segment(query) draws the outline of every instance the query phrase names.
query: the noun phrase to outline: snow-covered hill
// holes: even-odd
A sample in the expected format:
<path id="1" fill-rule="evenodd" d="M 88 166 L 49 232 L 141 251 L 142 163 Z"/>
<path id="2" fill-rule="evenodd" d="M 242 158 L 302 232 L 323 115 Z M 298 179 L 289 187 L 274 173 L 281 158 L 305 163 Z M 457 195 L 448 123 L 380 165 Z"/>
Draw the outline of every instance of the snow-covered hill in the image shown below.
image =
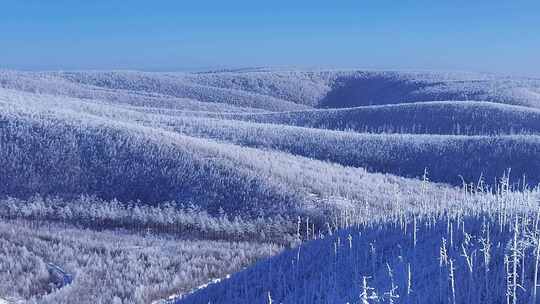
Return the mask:
<path id="1" fill-rule="evenodd" d="M 273 303 L 357 303 L 361 304 L 380 303 L 538 303 L 537 287 L 540 253 L 540 237 L 538 229 L 538 218 L 534 213 L 505 218 L 494 214 L 471 213 L 461 217 L 445 216 L 422 219 L 412 218 L 388 219 L 383 223 L 356 227 L 331 233 L 319 240 L 315 240 L 258 263 L 224 280 L 177 300 L 177 304 L 214 303 L 262 304 Z"/>
<path id="2" fill-rule="evenodd" d="M 0 281 L 10 282 L 7 272 L 25 277 L 23 269 L 37 267 L 35 278 L 0 284 L 0 297 L 20 297 L 43 303 L 67 303 L 101 274 L 112 279 L 109 292 L 102 294 L 90 290 L 88 299 L 112 302 L 146 303 L 175 294 L 182 294 L 209 280 L 233 272 L 262 257 L 338 229 L 348 229 L 354 224 L 385 223 L 389 217 L 430 216 L 457 209 L 464 213 L 494 212 L 504 206 L 525 213 L 534 208 L 540 176 L 540 80 L 467 73 L 344 71 L 296 71 L 261 69 L 199 73 L 154 73 L 130 71 L 30 72 L 0 71 L 0 216 L 6 231 L 1 240 L 9 250 L 0 254 Z M 193 272 L 183 273 L 176 259 L 166 263 L 170 256 L 155 249 L 153 263 L 140 256 L 132 265 L 120 259 L 106 260 L 106 256 L 134 257 L 123 250 L 116 253 L 116 232 L 136 244 L 162 244 L 164 238 L 187 243 L 190 254 Z M 74 274 L 73 283 L 58 290 L 49 286 L 46 264 L 50 262 Z M 222 258 L 212 262 L 212 248 L 217 241 L 233 245 L 215 253 L 218 257 L 236 256 L 235 264 L 226 268 Z M 89 248 L 76 239 L 89 229 L 106 240 Z M 147 271 L 154 271 L 164 262 L 163 277 L 176 281 L 165 283 L 156 277 L 148 281 L 139 275 Z M 13 252 L 23 252 L 26 259 L 19 264 L 8 263 Z M 92 254 L 102 261 L 87 275 Z M 115 280 L 111 269 L 123 269 L 129 274 Z M 289 299 L 286 290 L 271 292 L 271 297 Z M 59 248 L 70 252 L 55 259 L 53 252 Z M 127 288 L 139 284 L 150 287 L 144 291 Z M 312 248 L 315 255 L 319 245 L 305 245 L 300 250 Z M 242 255 L 243 246 L 253 246 L 254 250 Z M 200 261 L 196 256 L 197 246 L 204 249 Z M 197 268 L 206 263 L 214 263 L 210 270 Z M 315 243 L 326 247 L 330 238 Z M 233 284 L 235 276 L 222 284 Z M 355 288 L 342 291 L 358 293 Z"/>

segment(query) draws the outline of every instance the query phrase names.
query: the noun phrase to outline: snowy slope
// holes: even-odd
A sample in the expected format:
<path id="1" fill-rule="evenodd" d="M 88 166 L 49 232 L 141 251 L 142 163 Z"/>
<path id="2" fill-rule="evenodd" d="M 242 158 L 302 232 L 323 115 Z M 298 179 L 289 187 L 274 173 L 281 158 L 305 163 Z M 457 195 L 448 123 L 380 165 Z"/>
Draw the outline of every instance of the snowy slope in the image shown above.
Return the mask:
<path id="1" fill-rule="evenodd" d="M 265 123 L 281 124 L 337 130 L 350 130 L 360 132 L 387 133 L 451 134 L 464 135 L 490 135 L 524 133 L 540 133 L 540 110 L 528 107 L 506 105 L 489 102 L 467 101 L 437 101 L 371 106 L 365 106 L 353 108 L 297 111 L 293 112 L 261 113 L 252 114 L 248 113 L 208 114 L 208 116 L 242 120 Z"/>
<path id="2" fill-rule="evenodd" d="M 211 303 L 265 304 L 270 303 L 361 303 L 499 303 L 535 303 L 535 272 L 539 270 L 536 261 L 540 244 L 536 215 L 521 215 L 515 219 L 511 215 L 507 221 L 493 214 L 471 213 L 462 217 L 445 217 L 425 219 L 392 220 L 374 225 L 361 226 L 336 232 L 320 240 L 313 241 L 261 262 L 224 280 L 177 300 L 176 304 Z"/>
<path id="3" fill-rule="evenodd" d="M 24 267 L 53 262 L 74 275 L 88 269 L 106 275 L 112 282 L 106 294 L 91 290 L 84 303 L 122 301 L 132 303 L 146 303 L 190 290 L 212 279 L 238 270 L 249 262 L 304 240 L 324 238 L 287 252 L 186 298 L 187 303 L 221 299 L 225 303 L 267 303 L 271 297 L 275 303 L 356 302 L 362 277 L 385 273 L 385 263 L 402 268 L 390 241 L 408 233 L 396 228 L 400 218 L 415 216 L 427 218 L 421 225 L 430 225 L 430 217 L 451 211 L 470 216 L 471 233 L 479 236 L 477 215 L 488 214 L 493 227 L 504 221 L 494 267 L 499 268 L 504 245 L 512 234 L 506 211 L 518 209 L 524 215 L 537 208 L 537 186 L 540 181 L 540 81 L 536 79 L 460 73 L 335 70 L 305 71 L 257 69 L 190 73 L 154 73 L 130 71 L 34 72 L 0 71 L 0 218 L 6 222 L 2 242 L 14 252 L 26 252 L 23 264 L 7 263 L 10 252 L 0 252 L 0 279 L 0 287 L 28 300 L 32 295 L 46 303 L 71 303 L 78 293 L 98 283 L 97 276 L 74 276 L 73 284 L 56 291 L 48 289 L 46 272 L 27 280 L 9 281 L 9 271 L 24 278 Z M 380 248 L 387 251 L 372 266 L 354 262 L 366 252 L 367 238 L 340 260 L 331 260 L 338 241 L 345 251 L 348 234 L 367 234 L 383 241 Z M 152 264 L 144 261 L 149 257 L 126 249 L 163 242 L 166 237 L 185 245 L 190 261 L 171 259 L 167 252 L 153 251 Z M 423 300 L 430 288 L 438 288 L 448 296 L 448 290 L 430 281 L 439 274 L 435 260 L 425 261 L 426 274 L 414 267 L 414 277 L 425 275 L 428 279 L 415 282 L 416 297 Z M 442 221 L 423 231 L 426 252 L 434 251 L 440 244 Z M 107 239 L 90 248 L 79 237 L 95 230 Z M 164 262 L 163 276 L 176 280 L 164 283 L 158 274 L 148 278 L 138 274 L 159 269 Z M 370 281 L 380 295 L 387 291 L 388 279 Z M 417 252 L 402 238 L 403 254 L 410 258 Z M 126 236 L 126 248 L 116 249 L 117 231 Z M 115 279 L 111 269 L 123 269 L 130 274 Z M 56 261 L 49 260 L 60 247 L 67 251 Z M 354 269 L 345 279 L 336 273 L 336 269 Z M 214 252 L 215 240 L 232 246 Z M 288 267 L 300 253 L 303 267 Z M 298 285 L 321 293 L 298 294 Z M 380 222 L 389 241 L 371 225 Z M 194 272 L 182 272 L 177 263 L 183 263 Z M 90 263 L 93 252 L 101 262 L 95 266 Z M 244 246 L 254 246 L 254 251 L 243 256 Z M 234 266 L 222 261 L 234 254 Z M 133 258 L 138 262 L 127 265 L 123 257 Z M 464 275 L 464 263 L 460 260 L 459 276 Z M 530 268 L 523 282 L 530 286 Z M 341 239 L 336 240 L 336 229 L 343 229 Z M 145 290 L 124 286 L 152 286 Z M 532 249 L 527 247 L 527 263 L 531 257 Z M 54 238 L 62 230 L 70 235 Z M 107 262 L 108 255 L 121 257 Z M 492 277 L 501 285 L 499 273 Z M 459 242 L 454 253 L 459 260 Z M 510 171 L 510 179 L 501 178 Z M 38 291 L 27 286 L 40 286 Z"/>

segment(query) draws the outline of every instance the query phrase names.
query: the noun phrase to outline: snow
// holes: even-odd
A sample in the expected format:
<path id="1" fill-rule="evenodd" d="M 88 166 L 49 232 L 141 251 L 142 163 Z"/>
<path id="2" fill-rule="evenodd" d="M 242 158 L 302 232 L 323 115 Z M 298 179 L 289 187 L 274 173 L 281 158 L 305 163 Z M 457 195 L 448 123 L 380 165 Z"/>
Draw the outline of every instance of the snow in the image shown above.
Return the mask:
<path id="1" fill-rule="evenodd" d="M 332 299 L 349 300 L 358 295 L 362 276 L 374 275 L 373 286 L 387 294 L 386 268 L 348 263 L 371 249 L 346 245 L 367 231 L 349 227 L 377 222 L 383 226 L 411 214 L 429 218 L 451 211 L 473 216 L 481 210 L 493 221 L 501 203 L 529 216 L 539 190 L 527 188 L 520 182 L 523 175 L 531 185 L 540 182 L 538 154 L 540 150 L 540 80 L 457 73 L 333 70 L 325 71 L 263 70 L 228 71 L 205 73 L 83 72 L 0 72 L 0 194 L 12 197 L 1 200 L 0 216 L 15 222 L 3 223 L 0 240 L 9 254 L 0 255 L 2 261 L 25 255 L 13 266 L 21 292 L 30 293 L 32 284 L 51 283 L 43 279 L 55 274 L 60 287 L 72 280 L 57 264 L 43 267 L 45 261 L 55 261 L 76 278 L 68 287 L 49 295 L 50 301 L 71 302 L 89 285 L 100 286 L 101 294 L 88 295 L 104 302 L 145 302 L 174 290 L 192 290 L 188 293 L 178 292 L 154 304 L 219 292 L 222 287 L 247 288 L 261 302 L 271 296 L 275 303 L 292 295 L 282 285 L 292 287 L 300 275 L 329 278 L 344 279 L 327 265 L 338 265 L 355 276 L 354 280 L 341 282 L 338 288 L 323 279 L 305 280 L 305 286 L 326 286 L 314 290 Z M 273 259 L 283 272 L 265 268 L 268 262 L 257 263 L 244 272 L 208 280 L 243 268 L 247 263 L 280 251 L 279 246 L 300 243 L 298 237 L 319 238 Z M 378 244 L 392 251 L 398 241 L 409 257 L 415 254 L 403 237 L 403 231 L 388 229 L 384 235 L 372 231 Z M 506 192 L 499 179 L 509 167 L 523 192 Z M 95 277 L 80 275 L 90 264 L 113 285 L 103 288 Z M 60 218 L 67 224 L 81 224 L 65 236 L 48 220 Z M 425 234 L 425 251 L 433 251 L 442 234 L 432 231 Z M 89 262 L 74 258 L 90 256 L 105 257 L 110 251 L 126 258 Z M 138 237 L 121 236 L 122 244 L 106 231 L 120 227 L 123 232 L 145 233 Z M 403 265 L 395 262 L 404 256 L 387 255 L 388 264 L 401 268 L 398 292 L 403 291 Z M 247 272 L 261 277 L 259 281 L 234 286 Z M 175 238 L 175 245 L 186 244 L 185 248 L 165 247 L 161 232 Z M 303 259 L 313 267 L 292 266 L 289 256 Z M 42 231 L 18 223 L 51 224 Z M 27 278 L 23 269 L 37 270 L 38 275 Z M 11 284 L 10 278 L 0 272 L 0 283 Z M 116 288 L 132 289 L 119 299 Z M 90 241 L 95 227 L 106 230 Z M 458 272 L 466 268 L 457 254 Z M 429 286 L 415 285 L 413 289 L 422 292 Z M 280 275 L 291 276 L 290 282 L 280 281 Z M 427 168 L 430 180 L 420 180 Z M 333 260 L 338 252 L 348 259 Z M 0 299 L 0 304 L 12 303 L 13 299 Z M 463 191 L 461 176 L 469 183 Z M 488 187 L 498 187 L 495 196 Z M 179 202 L 174 208 L 164 202 Z M 194 237 L 200 244 L 185 241 Z M 264 277 L 273 270 L 275 277 Z"/>
<path id="2" fill-rule="evenodd" d="M 0 304 L 20 304 L 24 303 L 24 301 L 20 299 L 14 298 L 4 298 L 0 297 Z"/>
<path id="3" fill-rule="evenodd" d="M 169 296 L 165 299 L 156 300 L 151 303 L 152 304 L 171 304 L 175 303 L 183 298 L 187 296 L 210 286 L 213 284 L 217 284 L 221 282 L 226 279 L 230 279 L 230 275 L 227 275 L 223 278 L 216 278 L 209 281 L 208 283 L 202 284 L 194 288 L 188 292 L 187 293 L 183 293 L 173 294 Z"/>

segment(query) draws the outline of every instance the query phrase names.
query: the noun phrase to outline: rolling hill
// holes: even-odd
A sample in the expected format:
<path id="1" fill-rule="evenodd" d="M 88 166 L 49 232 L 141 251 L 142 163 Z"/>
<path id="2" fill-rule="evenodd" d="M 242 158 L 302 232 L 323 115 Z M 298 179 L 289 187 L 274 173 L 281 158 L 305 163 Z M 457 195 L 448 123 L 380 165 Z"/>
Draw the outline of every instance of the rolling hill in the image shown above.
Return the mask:
<path id="1" fill-rule="evenodd" d="M 422 102 L 373 106 L 365 106 L 352 108 L 307 110 L 303 111 L 263 113 L 244 113 L 240 114 L 232 113 L 215 115 L 207 112 L 207 116 L 264 123 L 281 124 L 333 130 L 342 130 L 369 133 L 399 133 L 422 134 L 462 135 L 536 134 L 540 132 L 540 110 L 533 108 L 500 104 L 489 102 L 461 101 L 436 101 L 434 102 Z"/>
<path id="2" fill-rule="evenodd" d="M 535 208 L 540 180 L 540 80 L 467 73 L 355 71 L 351 70 L 299 71 L 258 69 L 196 73 L 157 73 L 129 71 L 24 72 L 0 70 L 0 216 L 4 233 L 0 237 L 4 249 L 0 257 L 0 279 L 10 282 L 8 273 L 17 273 L 19 282 L 0 284 L 0 298 L 21 298 L 31 303 L 68 303 L 85 290 L 89 296 L 80 303 L 107 302 L 147 303 L 175 294 L 182 294 L 210 280 L 225 276 L 269 255 L 285 250 L 283 255 L 266 260 L 218 284 L 184 299 L 189 303 L 220 299 L 267 303 L 269 294 L 277 302 L 313 303 L 330 299 L 352 301 L 363 277 L 384 271 L 385 261 L 394 267 L 393 247 L 385 245 L 391 253 L 382 256 L 369 270 L 359 269 L 342 288 L 332 287 L 332 281 L 312 278 L 337 278 L 335 270 L 322 267 L 331 257 L 336 236 L 376 234 L 378 227 L 391 236 L 400 235 L 399 222 L 422 218 L 422 224 L 443 227 L 445 219 L 466 216 L 478 236 L 481 217 L 489 216 L 493 230 L 498 224 L 505 227 L 497 236 L 501 244 L 511 239 L 510 217 L 517 212 L 526 219 Z M 324 294 L 301 294 L 283 286 L 271 286 L 268 267 L 284 278 L 280 284 L 295 280 L 306 286 L 317 286 Z M 75 275 L 69 286 L 54 286 L 55 272 L 47 269 L 48 262 Z M 434 239 L 440 244 L 440 228 L 425 231 L 425 252 L 434 251 Z M 284 267 L 297 252 L 305 253 L 306 268 Z M 89 289 L 100 276 L 111 280 L 107 294 Z M 362 247 L 336 262 L 345 269 L 366 249 Z M 250 277 L 263 285 L 244 292 Z M 36 269 L 34 279 L 25 279 L 24 267 Z M 145 279 L 141 274 L 162 271 L 164 276 Z M 24 255 L 23 263 L 10 263 L 12 255 Z M 380 291 L 388 280 L 373 282 Z M 402 244 L 407 257 L 416 252 Z M 187 259 L 171 258 L 176 253 L 187 255 Z M 58 256 L 52 254 L 60 248 L 68 253 Z M 421 298 L 429 287 L 417 288 Z M 114 276 L 122 268 L 130 275 Z M 229 266 L 223 261 L 231 257 L 236 261 Z M 317 241 L 289 249 L 313 238 Z M 90 268 L 92 254 L 99 263 Z M 212 250 L 220 241 L 224 244 L 220 250 Z M 125 234 L 121 249 L 116 243 Z M 86 230 L 91 237 L 82 243 Z M 528 246 L 528 259 L 535 255 Z M 181 265 L 189 265 L 190 271 L 183 271 Z M 132 286 L 149 286 L 144 291 Z M 498 258 L 508 252 L 499 250 Z M 132 266 L 124 260 L 135 259 Z"/>

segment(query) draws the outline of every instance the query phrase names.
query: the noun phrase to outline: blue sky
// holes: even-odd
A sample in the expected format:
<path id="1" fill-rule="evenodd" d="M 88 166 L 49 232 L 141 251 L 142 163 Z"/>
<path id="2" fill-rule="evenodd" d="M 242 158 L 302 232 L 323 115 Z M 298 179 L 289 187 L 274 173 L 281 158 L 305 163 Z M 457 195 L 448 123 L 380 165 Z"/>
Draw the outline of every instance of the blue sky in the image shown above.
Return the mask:
<path id="1" fill-rule="evenodd" d="M 342 0 L 310 1 L 279 0 L 263 1 L 218 1 L 198 0 L 194 1 L 74 0 L 0 0 L 0 68 L 29 69 L 112 69 L 179 70 L 224 67 L 265 66 L 327 68 L 355 67 L 384 69 L 463 70 L 540 76 L 540 1 L 383 1 Z"/>

